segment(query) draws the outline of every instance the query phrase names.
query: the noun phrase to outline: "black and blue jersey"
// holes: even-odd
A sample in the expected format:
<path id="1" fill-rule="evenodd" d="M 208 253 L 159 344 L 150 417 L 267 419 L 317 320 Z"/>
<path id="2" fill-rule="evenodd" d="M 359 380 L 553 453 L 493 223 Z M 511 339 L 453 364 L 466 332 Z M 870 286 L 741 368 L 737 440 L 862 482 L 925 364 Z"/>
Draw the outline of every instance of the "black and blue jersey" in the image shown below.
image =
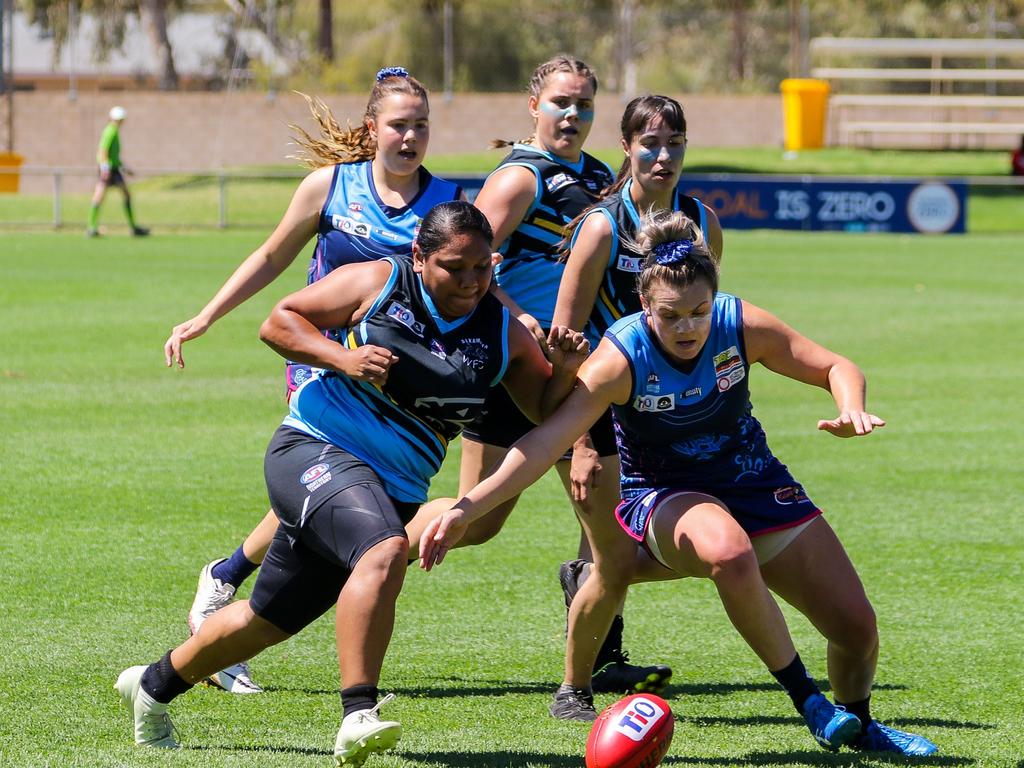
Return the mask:
<path id="1" fill-rule="evenodd" d="M 625 243 L 635 238 L 640 225 L 641 216 L 630 195 L 633 180 L 629 178 L 620 191 L 603 200 L 592 208 L 574 232 L 571 243 L 574 244 L 584 222 L 591 216 L 603 216 L 608 220 L 612 234 L 609 260 L 603 276 L 592 312 L 584 331 L 592 345 L 596 345 L 609 327 L 621 318 L 641 310 L 640 300 L 636 292 L 637 277 L 642 268 L 643 257 Z M 707 208 L 699 199 L 682 194 L 677 187 L 673 195 L 672 211 L 681 211 L 691 218 L 707 237 Z"/>
<path id="2" fill-rule="evenodd" d="M 538 148 L 517 143 L 496 170 L 517 166 L 529 169 L 535 175 L 536 187 L 534 199 L 521 222 L 500 249 L 504 259 L 496 269 L 496 281 L 522 309 L 536 318 L 544 329 L 551 326 L 564 263 L 560 260 L 560 247 L 568 224 L 599 198 L 600 192 L 614 181 L 614 175 L 607 164 L 583 152 L 578 162 L 570 163 Z"/>
<path id="3" fill-rule="evenodd" d="M 508 311 L 488 292 L 471 314 L 449 322 L 441 317 L 408 258 L 387 258 L 393 269 L 386 284 L 363 319 L 340 335 L 342 343 L 350 349 L 369 344 L 386 348 L 398 356 L 383 386 L 377 386 L 326 370 L 301 386 L 290 400 L 290 413 L 284 424 L 344 449 L 371 467 L 381 479 L 389 496 L 400 501 L 424 502 L 430 479 L 440 469 L 448 444 L 478 414 L 489 390 L 500 382 L 508 366 Z"/>

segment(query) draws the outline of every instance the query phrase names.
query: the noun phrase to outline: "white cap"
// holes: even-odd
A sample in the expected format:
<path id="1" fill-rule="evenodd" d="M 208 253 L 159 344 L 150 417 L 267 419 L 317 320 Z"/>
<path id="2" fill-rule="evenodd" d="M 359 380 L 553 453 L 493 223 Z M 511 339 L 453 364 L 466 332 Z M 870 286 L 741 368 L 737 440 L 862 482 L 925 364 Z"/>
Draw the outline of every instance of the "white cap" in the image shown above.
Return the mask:
<path id="1" fill-rule="evenodd" d="M 115 106 L 110 109 L 109 114 L 109 119 L 117 121 L 122 120 L 126 117 L 126 112 L 124 108 L 120 106 Z"/>

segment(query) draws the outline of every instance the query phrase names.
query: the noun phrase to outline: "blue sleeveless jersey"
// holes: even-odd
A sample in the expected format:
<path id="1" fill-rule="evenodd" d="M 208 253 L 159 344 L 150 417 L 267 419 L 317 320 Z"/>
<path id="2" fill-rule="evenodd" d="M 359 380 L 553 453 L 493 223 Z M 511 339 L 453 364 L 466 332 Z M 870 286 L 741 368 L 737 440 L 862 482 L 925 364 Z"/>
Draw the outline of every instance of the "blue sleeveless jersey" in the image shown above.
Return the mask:
<path id="1" fill-rule="evenodd" d="M 574 245 L 583 223 L 592 216 L 605 216 L 611 228 L 612 236 L 609 260 L 603 275 L 592 312 L 584 331 L 592 346 L 596 345 L 610 326 L 622 317 L 642 310 L 635 283 L 642 266 L 642 256 L 623 242 L 634 239 L 640 225 L 640 215 L 630 195 L 632 183 L 631 177 L 620 190 L 606 198 L 592 208 L 573 233 L 570 245 Z M 696 222 L 702 232 L 707 234 L 707 209 L 699 199 L 682 194 L 677 187 L 673 195 L 672 211 L 681 211 Z"/>
<path id="2" fill-rule="evenodd" d="M 763 429 L 752 413 L 748 387 L 748 366 L 743 338 L 741 301 L 733 296 L 719 292 L 714 301 L 709 338 L 690 371 L 670 359 L 661 350 L 642 312 L 617 321 L 606 334 L 630 362 L 633 384 L 629 402 L 612 408 L 621 465 L 623 498 L 627 499 L 644 489 L 667 487 L 712 492 L 717 488 L 758 480 L 761 474 L 782 466 L 769 450 Z"/>
<path id="3" fill-rule="evenodd" d="M 399 356 L 382 388 L 332 371 L 323 371 L 300 387 L 290 400 L 290 414 L 282 423 L 344 449 L 369 465 L 379 476 L 388 494 L 399 501 L 425 502 L 430 478 L 440 469 L 448 444 L 479 412 L 489 390 L 500 382 L 508 363 L 508 311 L 488 292 L 471 314 L 450 322 L 441 317 L 408 258 L 387 258 L 393 269 L 388 281 L 363 319 L 344 333 L 343 344 L 351 349 L 368 344 L 387 348 Z"/>
<path id="4" fill-rule="evenodd" d="M 343 264 L 364 262 L 409 253 L 420 221 L 432 207 L 439 203 L 458 199 L 463 191 L 459 185 L 433 176 L 424 168 L 420 168 L 420 187 L 417 196 L 406 207 L 394 208 L 385 204 L 378 195 L 372 176 L 371 160 L 357 163 L 336 165 L 330 191 L 321 212 L 315 249 L 308 272 L 308 283 L 313 283 Z"/>
<path id="5" fill-rule="evenodd" d="M 521 223 L 499 248 L 505 259 L 496 269 L 496 281 L 522 309 L 535 317 L 544 329 L 551 326 L 560 280 L 565 267 L 560 258 L 560 246 L 565 235 L 566 225 L 598 199 L 600 192 L 614 181 L 614 174 L 605 163 L 583 152 L 578 163 L 571 164 L 545 151 L 528 145 L 516 144 L 495 171 L 514 166 L 525 167 L 534 174 L 536 181 L 535 196 Z"/>

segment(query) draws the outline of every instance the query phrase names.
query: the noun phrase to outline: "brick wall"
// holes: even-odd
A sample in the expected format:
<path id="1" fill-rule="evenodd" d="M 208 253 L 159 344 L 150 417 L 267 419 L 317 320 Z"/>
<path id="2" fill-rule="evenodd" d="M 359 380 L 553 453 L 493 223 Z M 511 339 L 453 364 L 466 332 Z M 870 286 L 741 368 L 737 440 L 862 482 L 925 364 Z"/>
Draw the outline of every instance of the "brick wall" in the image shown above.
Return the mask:
<path id="1" fill-rule="evenodd" d="M 271 98 L 261 93 L 85 93 L 72 103 L 64 92 L 18 92 L 15 97 L 14 147 L 31 166 L 92 167 L 98 138 L 113 104 L 124 106 L 128 114 L 122 133 L 122 156 L 133 169 L 203 170 L 242 165 L 270 165 L 284 163 L 291 152 L 289 122 L 299 123 L 313 132 L 305 102 L 292 92 Z M 485 150 L 491 138 L 524 139 L 531 131 L 524 94 L 457 94 L 449 103 L 436 93 L 431 100 L 432 131 L 430 149 L 434 154 Z M 782 145 L 781 99 L 776 96 L 682 96 L 691 146 L 731 146 Z M 616 94 L 598 96 L 596 122 L 588 142 L 588 149 L 610 148 L 618 145 L 618 123 L 624 104 Z M 365 108 L 365 94 L 324 96 L 339 120 L 359 120 Z M 48 191 L 50 180 L 23 178 L 24 191 Z M 92 181 L 67 179 L 69 192 Z"/>

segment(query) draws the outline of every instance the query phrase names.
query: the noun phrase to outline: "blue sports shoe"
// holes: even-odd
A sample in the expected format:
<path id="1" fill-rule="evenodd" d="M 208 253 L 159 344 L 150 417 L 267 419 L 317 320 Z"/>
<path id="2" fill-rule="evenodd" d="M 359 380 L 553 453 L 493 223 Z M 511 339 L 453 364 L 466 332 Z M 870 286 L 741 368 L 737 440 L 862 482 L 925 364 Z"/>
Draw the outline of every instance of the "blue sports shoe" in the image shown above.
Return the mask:
<path id="1" fill-rule="evenodd" d="M 812 734 L 819 744 L 830 750 L 838 750 L 840 746 L 851 743 L 861 731 L 861 721 L 842 707 L 834 706 L 826 697 L 819 693 L 808 698 L 803 705 L 803 715 Z"/>
<path id="2" fill-rule="evenodd" d="M 881 724 L 873 720 L 866 728 L 861 736 L 853 741 L 850 745 L 857 750 L 895 753 L 906 756 L 926 756 L 934 754 L 937 750 L 936 745 L 920 735 L 901 731 Z"/>

